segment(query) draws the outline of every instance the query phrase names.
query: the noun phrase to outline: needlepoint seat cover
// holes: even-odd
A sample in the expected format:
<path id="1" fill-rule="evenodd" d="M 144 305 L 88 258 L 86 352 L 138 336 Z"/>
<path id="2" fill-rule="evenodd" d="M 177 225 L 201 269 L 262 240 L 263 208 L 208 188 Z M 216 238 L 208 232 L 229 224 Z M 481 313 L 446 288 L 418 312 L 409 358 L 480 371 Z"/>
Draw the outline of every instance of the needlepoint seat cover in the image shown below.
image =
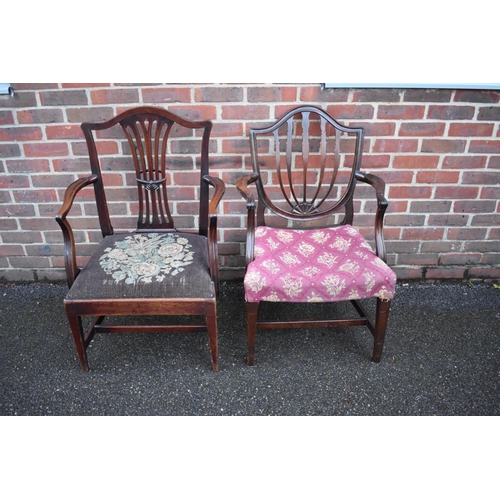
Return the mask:
<path id="1" fill-rule="evenodd" d="M 254 261 L 249 264 L 244 280 L 246 302 L 270 301 L 277 302 L 329 302 L 361 299 L 375 297 L 385 300 L 393 299 L 397 275 L 375 253 L 358 230 L 349 225 L 339 227 L 305 230 L 290 230 L 261 226 L 255 230 Z"/>
<path id="2" fill-rule="evenodd" d="M 207 238 L 196 234 L 158 233 L 135 233 L 131 234 L 116 234 L 105 237 L 86 265 L 78 275 L 67 295 L 67 300 L 134 298 L 213 298 L 214 296 L 207 255 Z"/>

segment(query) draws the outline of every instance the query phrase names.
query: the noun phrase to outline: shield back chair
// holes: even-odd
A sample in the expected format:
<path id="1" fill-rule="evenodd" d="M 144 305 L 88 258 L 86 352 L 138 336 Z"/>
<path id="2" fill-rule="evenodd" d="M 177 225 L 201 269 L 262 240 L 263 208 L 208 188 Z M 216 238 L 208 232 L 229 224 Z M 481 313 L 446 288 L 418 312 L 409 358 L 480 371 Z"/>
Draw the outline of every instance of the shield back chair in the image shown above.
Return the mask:
<path id="1" fill-rule="evenodd" d="M 64 305 L 82 369 L 88 371 L 87 349 L 96 332 L 208 332 L 212 370 L 218 371 L 218 353 L 216 303 L 219 285 L 217 242 L 217 206 L 226 188 L 221 180 L 209 175 L 209 142 L 212 125 L 211 121 L 189 121 L 160 108 L 140 107 L 124 112 L 103 123 L 85 123 L 81 125 L 87 144 L 92 175 L 76 180 L 66 190 L 62 206 L 56 217 L 63 233 L 65 249 L 65 264 L 69 288 Z M 137 227 L 128 232 L 115 233 L 112 223 L 112 205 L 106 201 L 117 198 L 106 182 L 104 171 L 114 167 L 99 152 L 99 139 L 120 139 L 124 158 L 114 158 L 136 185 L 131 198 L 138 213 Z M 79 190 L 93 184 L 99 222 L 103 240 L 81 270 L 77 265 L 74 233 L 67 217 Z M 187 188 L 189 207 L 197 198 L 198 206 L 188 209 L 189 215 L 196 223 L 186 229 L 176 229 L 171 208 L 174 199 L 179 213 L 181 186 L 174 181 L 187 170 L 193 172 L 195 187 Z M 185 316 L 187 324 L 162 324 L 148 324 L 144 316 Z M 140 325 L 123 324 L 116 319 L 108 325 L 107 316 L 139 316 Z M 197 322 L 192 316 L 205 316 L 205 323 Z M 177 323 L 182 323 L 185 318 L 178 318 Z"/>
<path id="2" fill-rule="evenodd" d="M 383 219 L 388 203 L 384 196 L 385 183 L 379 177 L 360 171 L 364 134 L 363 128 L 343 126 L 321 109 L 314 106 L 301 106 L 290 111 L 268 128 L 250 129 L 250 140 L 253 172 L 237 179 L 237 187 L 247 204 L 246 268 L 244 283 L 247 317 L 247 363 L 252 366 L 255 361 L 255 341 L 257 328 L 300 328 L 366 325 L 374 337 L 373 362 L 380 362 L 391 301 L 395 292 L 396 274 L 387 266 L 383 230 Z M 357 311 L 353 318 L 294 321 L 259 321 L 259 305 L 263 302 L 334 302 L 351 301 Z M 354 211 L 354 193 L 358 181 L 374 187 L 377 202 L 374 226 L 374 251 L 358 229 L 353 227 Z M 369 318 L 360 299 L 376 298 L 375 320 Z"/>

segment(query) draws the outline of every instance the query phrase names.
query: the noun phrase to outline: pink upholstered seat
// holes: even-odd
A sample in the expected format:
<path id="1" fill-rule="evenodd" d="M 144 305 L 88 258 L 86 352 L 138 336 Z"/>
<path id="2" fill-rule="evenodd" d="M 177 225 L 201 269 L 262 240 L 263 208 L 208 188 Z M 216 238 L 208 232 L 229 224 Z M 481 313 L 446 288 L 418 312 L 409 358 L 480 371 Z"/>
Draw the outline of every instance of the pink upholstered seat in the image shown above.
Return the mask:
<path id="1" fill-rule="evenodd" d="M 392 300 L 395 291 L 396 275 L 373 251 L 362 235 L 349 224 L 339 227 L 322 229 L 300 230 L 280 229 L 263 226 L 257 228 L 255 234 L 254 261 L 249 264 L 244 282 L 246 302 L 274 301 L 299 302 L 332 302 L 377 297 L 383 300 Z"/>

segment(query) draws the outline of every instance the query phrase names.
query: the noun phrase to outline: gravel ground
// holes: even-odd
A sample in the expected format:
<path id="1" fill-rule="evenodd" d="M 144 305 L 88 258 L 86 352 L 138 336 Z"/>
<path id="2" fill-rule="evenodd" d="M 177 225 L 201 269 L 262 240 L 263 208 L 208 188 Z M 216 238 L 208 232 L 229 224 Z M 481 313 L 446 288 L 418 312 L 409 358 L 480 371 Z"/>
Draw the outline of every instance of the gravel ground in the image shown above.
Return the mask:
<path id="1" fill-rule="evenodd" d="M 63 308 L 63 299 L 67 289 L 63 284 L 1 285 L 0 293 L 0 415 L 56 415 L 61 416 L 84 415 L 207 415 L 317 415 L 344 416 L 354 415 L 407 416 L 438 415 L 445 416 L 500 415 L 500 290 L 489 284 L 400 284 L 393 304 L 381 364 L 375 364 L 370 360 L 372 344 L 371 335 L 365 328 L 320 329 L 261 331 L 257 334 L 256 365 L 250 368 L 245 364 L 246 343 L 243 292 L 241 283 L 223 283 L 218 309 L 220 372 L 211 372 L 207 339 L 204 334 L 101 334 L 95 337 L 89 349 L 90 372 L 84 374 L 80 368 Z M 270 316 L 302 314 L 304 307 L 267 303 L 263 313 Z M 350 304 L 327 305 L 332 314 L 350 313 Z M 316 304 L 310 315 L 319 315 L 325 306 Z"/>

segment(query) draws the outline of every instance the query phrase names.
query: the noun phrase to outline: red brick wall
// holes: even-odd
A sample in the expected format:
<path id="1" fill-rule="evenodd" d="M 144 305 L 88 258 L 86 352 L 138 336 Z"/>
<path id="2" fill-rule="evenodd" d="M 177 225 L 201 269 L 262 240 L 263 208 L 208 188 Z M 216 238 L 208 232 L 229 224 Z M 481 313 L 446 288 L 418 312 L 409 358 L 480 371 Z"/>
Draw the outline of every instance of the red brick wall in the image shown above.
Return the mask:
<path id="1" fill-rule="evenodd" d="M 240 84 L 236 85 L 144 84 L 12 84 L 16 91 L 14 98 L 0 96 L 0 278 L 10 280 L 63 279 L 62 236 L 54 219 L 66 186 L 73 180 L 88 174 L 89 168 L 80 122 L 107 119 L 125 109 L 143 104 L 161 106 L 190 119 L 208 119 L 214 122 L 211 147 L 211 171 L 226 182 L 227 190 L 221 206 L 220 225 L 220 249 L 223 278 L 241 277 L 243 272 L 245 204 L 236 191 L 235 178 L 250 169 L 248 127 L 267 124 L 296 105 L 307 103 L 321 106 L 345 125 L 363 125 L 366 133 L 362 169 L 385 178 L 390 205 L 386 217 L 386 237 L 389 262 L 402 279 L 421 278 L 500 279 L 500 91 L 386 89 L 368 90 L 346 89 L 322 90 L 320 84 Z M 85 188 L 72 211 L 81 264 L 91 251 L 99 236 L 91 188 Z M 359 203 L 362 213 L 358 220 L 368 235 L 375 203 L 363 193 Z M 122 217 L 118 227 L 132 226 L 134 205 L 125 201 L 114 203 L 114 212 Z M 107 182 L 112 184 L 117 198 L 126 192 L 126 177 L 116 171 L 107 173 Z M 111 137 L 99 145 L 111 161 L 120 148 Z M 188 172 L 177 172 L 178 181 L 190 183 L 192 178 Z"/>

